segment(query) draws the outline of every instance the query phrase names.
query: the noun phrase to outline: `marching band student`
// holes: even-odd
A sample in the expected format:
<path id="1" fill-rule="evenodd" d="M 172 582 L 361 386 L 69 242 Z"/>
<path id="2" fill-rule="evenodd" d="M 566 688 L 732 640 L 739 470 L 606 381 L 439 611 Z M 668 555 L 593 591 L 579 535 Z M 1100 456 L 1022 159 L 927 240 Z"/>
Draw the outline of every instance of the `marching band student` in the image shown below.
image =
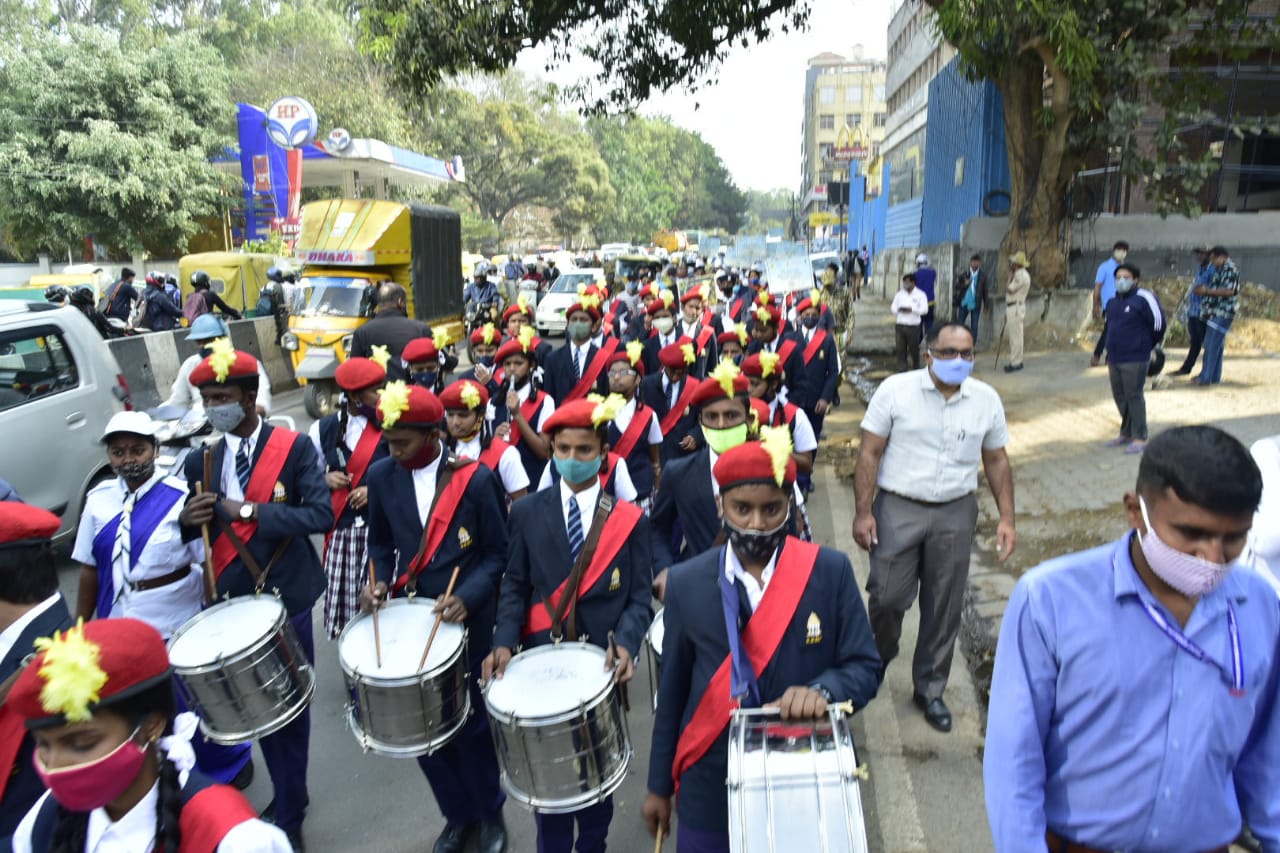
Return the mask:
<path id="1" fill-rule="evenodd" d="M 547 357 L 543 377 L 544 387 L 558 406 L 573 400 L 585 398 L 591 392 L 607 394 L 607 378 L 604 365 L 616 351 L 618 341 L 610 336 L 601 347 L 592 341 L 601 317 L 599 301 L 596 297 L 584 294 L 566 310 L 566 345 L 554 351 Z"/>
<path id="2" fill-rule="evenodd" d="M 629 469 L 624 459 L 616 453 L 606 448 L 606 454 L 599 470 L 599 479 L 605 494 L 616 500 L 636 503 L 638 498 L 637 490 L 630 476 Z M 625 405 L 625 401 L 620 395 L 612 394 L 605 398 L 595 395 L 589 396 L 588 401 L 601 405 L 599 411 L 607 413 L 611 421 Z M 546 465 L 540 477 L 537 490 L 541 492 L 558 486 L 561 477 L 560 466 L 556 464 L 554 458 Z M 547 427 L 544 423 L 543 431 L 547 433 Z"/>
<path id="3" fill-rule="evenodd" d="M 641 381 L 638 395 L 641 401 L 658 415 L 663 440 L 660 455 L 662 463 L 694 453 L 702 444 L 697 426 L 697 417 L 692 408 L 692 401 L 700 382 L 688 374 L 688 367 L 695 358 L 691 341 L 679 339 L 659 351 L 660 370 L 653 374 L 645 367 L 647 375 Z"/>
<path id="4" fill-rule="evenodd" d="M 405 364 L 409 384 L 417 385 L 435 393 L 444 387 L 443 356 L 433 338 L 427 337 L 420 337 L 411 340 L 402 351 L 402 359 Z"/>
<path id="5" fill-rule="evenodd" d="M 647 512 L 660 479 L 660 450 L 664 439 L 656 412 L 636 397 L 644 371 L 642 357 L 643 345 L 634 341 L 626 344 L 626 351 L 617 354 L 610 360 L 608 371 L 611 393 L 621 396 L 626 402 L 608 427 L 608 447 L 625 461 L 632 481 L 637 489 L 637 504 Z"/>
<path id="6" fill-rule="evenodd" d="M 483 678 L 501 678 L 516 649 L 548 644 L 562 637 L 572 642 L 581 636 L 616 655 L 615 681 L 623 685 L 634 675 L 634 662 L 650 621 L 651 573 L 647 521 L 639 508 L 627 502 L 610 500 L 601 487 L 598 473 L 607 449 L 606 430 L 611 414 L 605 404 L 580 399 L 558 409 L 545 426 L 554 447 L 554 462 L 561 474 L 558 488 L 545 490 L 512 507 L 507 565 L 501 586 L 494 649 L 483 664 Z M 613 812 L 611 796 L 601 802 L 568 814 L 535 813 L 538 850 L 544 853 L 572 853 L 577 829 L 577 853 L 603 853 Z"/>
<path id="7" fill-rule="evenodd" d="M 728 542 L 673 567 L 668 583 L 661 677 L 650 758 L 647 795 L 641 809 L 651 834 L 669 831 L 673 794 L 677 795 L 680 819 L 677 849 L 683 853 L 729 853 L 727 792 L 728 726 L 734 707 L 778 706 L 782 720 L 810 720 L 825 717 L 829 703 L 849 700 L 860 710 L 874 698 L 882 677 L 881 664 L 849 559 L 843 553 L 802 541 L 786 533 L 796 472 L 787 431 L 765 427 L 761 441 L 744 443 L 721 454 L 712 471 L 719 489 L 717 508 Z"/>
<path id="8" fill-rule="evenodd" d="M 530 304 L 528 292 L 522 292 L 515 303 L 509 306 L 503 313 L 503 319 L 507 340 L 519 340 L 524 329 L 528 328 L 533 330 L 535 321 L 535 311 L 534 306 Z M 541 339 L 534 334 L 531 340 L 531 348 L 536 352 L 539 364 L 543 364 L 553 350 L 550 343 Z M 499 368 L 502 364 L 501 359 L 497 359 L 496 363 Z"/>
<path id="9" fill-rule="evenodd" d="M 714 367 L 718 361 L 717 328 L 709 323 L 705 322 L 703 287 L 692 287 L 681 298 L 681 317 L 675 330 L 679 336 L 688 338 L 693 342 L 696 360 L 690 367 L 690 373 L 700 379 L 704 378 L 708 370 Z"/>
<path id="10" fill-rule="evenodd" d="M 309 536 L 329 532 L 335 524 L 331 502 L 314 446 L 305 436 L 264 423 L 255 409 L 258 375 L 254 357 L 222 344 L 190 374 L 199 389 L 210 424 L 225 436 L 205 452 L 211 454 L 212 482 L 205 483 L 204 454 L 194 453 L 186 457 L 184 473 L 191 491 L 180 517 L 184 539 L 198 539 L 202 525 L 209 525 L 212 536 L 212 560 L 218 595 L 250 595 L 267 584 L 279 595 L 308 660 L 315 663 L 311 608 L 326 588 L 322 566 Z M 295 849 L 303 849 L 301 829 L 308 800 L 306 781 L 310 730 L 310 708 L 281 729 L 259 740 L 273 786 L 275 798 L 264 811 L 288 836 Z"/>
<path id="11" fill-rule="evenodd" d="M 485 415 L 492 421 L 494 434 L 517 449 L 527 476 L 531 481 L 540 474 L 550 456 L 549 444 L 539 429 L 556 408 L 550 395 L 538 387 L 539 357 L 532 327 L 522 329 L 520 338 L 504 342 L 497 353 L 497 364 L 504 370 L 503 390 L 491 398 L 490 410 Z"/>
<path id="12" fill-rule="evenodd" d="M 492 393 L 496 393 L 498 387 L 495 377 L 496 354 L 501 342 L 501 334 L 493 323 L 487 323 L 472 332 L 470 338 L 474 363 L 472 367 L 458 375 L 456 379 L 467 379 L 472 380 L 484 386 Z"/>
<path id="13" fill-rule="evenodd" d="M 737 323 L 730 329 L 718 336 L 717 340 L 721 360 L 729 360 L 739 367 L 745 356 L 747 347 L 750 340 L 750 336 L 745 323 Z"/>
<path id="14" fill-rule="evenodd" d="M 793 403 L 780 401 L 779 394 L 785 378 L 779 368 L 782 356 L 773 352 L 761 351 L 748 356 L 742 364 L 742 373 L 748 377 L 751 398 L 763 400 L 769 406 L 769 416 L 763 425 L 770 426 L 786 426 L 792 438 L 794 458 L 802 488 L 813 467 L 813 461 L 817 448 L 817 441 L 807 416 L 801 408 Z"/>
<path id="15" fill-rule="evenodd" d="M 748 355 L 763 351 L 775 352 L 779 355 L 783 374 L 789 382 L 801 373 L 802 363 L 799 342 L 792 334 L 781 331 L 783 322 L 780 310 L 775 304 L 761 304 L 754 309 L 752 315 L 754 319 L 751 329 L 752 341 L 747 350 Z"/>
<path id="16" fill-rule="evenodd" d="M 387 455 L 376 415 L 377 394 L 388 378 L 384 366 L 373 359 L 353 357 L 338 365 L 334 379 L 343 392 L 345 403 L 339 411 L 326 416 L 311 426 L 309 436 L 319 456 L 336 522 L 325 541 L 323 567 L 327 581 L 324 608 L 324 622 L 327 636 L 331 639 L 338 637 L 344 626 L 359 613 L 359 591 L 367 581 L 366 537 L 368 489 L 364 479 L 371 464 Z"/>
<path id="17" fill-rule="evenodd" d="M 165 641 L 153 627 L 137 619 L 101 619 L 36 642 L 40 652 L 14 683 L 5 706 L 24 719 L 35 740 L 34 768 L 49 790 L 24 817 L 13 838 L 14 853 L 62 853 L 66 851 L 142 853 L 153 851 L 218 851 L 222 853 L 289 853 L 290 843 L 283 831 L 262 821 L 244 796 L 230 786 L 215 784 L 193 771 L 195 759 L 189 740 L 198 723 L 194 714 L 175 715 L 174 691 Z"/>
<path id="18" fill-rule="evenodd" d="M 648 309 L 661 291 L 661 287 L 657 283 L 651 282 L 638 289 L 637 295 L 638 306 L 629 319 L 624 337 L 626 341 L 644 341 L 649 335 L 652 329 L 652 316 L 648 313 Z"/>
<path id="19" fill-rule="evenodd" d="M 33 652 L 37 638 L 46 637 L 71 625 L 71 618 L 65 601 L 59 591 L 55 555 L 51 538 L 62 524 L 59 517 L 43 509 L 15 500 L 0 501 L 0 684 L 14 676 Z M 32 761 L 34 743 L 11 705 L 3 703 L 0 707 L 0 849 L 9 849 L 10 839 L 22 818 L 45 791 L 35 770 Z"/>
<path id="20" fill-rule="evenodd" d="M 651 320 L 652 330 L 644 340 L 644 361 L 647 373 L 657 375 L 662 365 L 659 354 L 661 350 L 676 343 L 681 340 L 681 335 L 675 327 L 675 295 L 668 289 L 658 289 L 654 299 L 648 305 L 646 311 Z"/>
<path id="21" fill-rule="evenodd" d="M 676 563 L 694 557 L 711 547 L 721 527 L 716 512 L 717 487 L 711 472 L 719 455 L 747 440 L 751 411 L 748 395 L 748 379 L 732 364 L 722 361 L 698 387 L 691 400 L 706 444 L 694 454 L 665 463 L 663 478 L 666 482 L 681 484 L 679 488 L 659 489 L 650 512 L 655 579 L 655 594 L 662 601 L 669 568 Z"/>
<path id="22" fill-rule="evenodd" d="M 529 486 L 529 478 L 522 464 L 519 452 L 506 442 L 490 433 L 484 417 L 489 405 L 489 392 L 474 380 L 463 379 L 451 383 L 439 396 L 445 411 L 446 425 L 449 437 L 447 443 L 453 455 L 478 461 L 495 475 L 501 490 L 503 506 L 525 495 Z"/>
<path id="23" fill-rule="evenodd" d="M 834 336 L 819 325 L 819 309 L 827 309 L 820 301 L 821 292 L 815 291 L 811 297 L 803 300 L 796 306 L 799 328 L 797 334 L 801 355 L 798 373 L 794 376 L 787 376 L 788 401 L 800 407 L 809 420 L 815 437 L 821 437 L 823 423 L 840 383 L 840 361 Z"/>
<path id="24" fill-rule="evenodd" d="M 466 626 L 472 675 L 479 678 L 481 662 L 490 650 L 499 582 L 507 550 L 507 531 L 497 483 L 488 469 L 472 460 L 447 457 L 439 428 L 445 412 L 439 399 L 424 388 L 391 382 L 380 396 L 377 411 L 390 457 L 373 465 L 367 477 L 370 491 L 368 547 L 377 582 L 361 591 L 361 607 L 367 612 L 384 604 L 390 588 L 402 593 L 409 588 L 437 600 L 436 611 L 447 622 Z M 499 770 L 482 698 L 475 680 L 471 679 L 472 714 L 455 738 L 434 753 L 417 759 L 447 824 L 433 846 L 434 853 L 460 853 L 473 835 L 481 853 L 502 853 L 506 846 L 506 831 L 501 812 L 505 797 L 499 786 Z M 460 569 L 454 593 L 445 597 L 455 566 Z"/>

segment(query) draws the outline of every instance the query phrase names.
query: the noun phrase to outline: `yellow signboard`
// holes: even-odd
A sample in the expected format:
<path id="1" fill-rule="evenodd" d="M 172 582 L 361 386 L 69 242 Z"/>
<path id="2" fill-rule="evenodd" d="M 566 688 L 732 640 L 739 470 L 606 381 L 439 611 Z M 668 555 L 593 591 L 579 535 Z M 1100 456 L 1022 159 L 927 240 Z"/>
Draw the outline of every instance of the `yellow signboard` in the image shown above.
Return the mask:
<path id="1" fill-rule="evenodd" d="M 833 212 L 816 212 L 808 215 L 808 222 L 811 227 L 818 227 L 839 225 L 841 221 L 840 214 Z"/>

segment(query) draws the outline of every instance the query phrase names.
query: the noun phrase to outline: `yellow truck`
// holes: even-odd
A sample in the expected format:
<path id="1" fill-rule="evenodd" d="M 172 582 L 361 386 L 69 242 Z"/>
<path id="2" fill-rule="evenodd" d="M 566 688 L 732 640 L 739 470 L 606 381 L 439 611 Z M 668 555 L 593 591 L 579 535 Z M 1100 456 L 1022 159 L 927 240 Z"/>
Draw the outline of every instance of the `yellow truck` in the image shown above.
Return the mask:
<path id="1" fill-rule="evenodd" d="M 332 411 L 338 392 L 333 376 L 338 365 L 347 358 L 355 330 L 373 316 L 376 286 L 388 280 L 403 285 L 408 295 L 408 316 L 430 323 L 439 346 L 462 338 L 463 282 L 460 215 L 449 208 L 375 200 L 340 199 L 311 202 L 302 208 L 301 232 L 293 251 L 304 267 L 291 307 L 288 332 L 283 336 L 282 345 L 290 353 L 296 379 L 304 388 L 304 405 L 309 415 L 319 418 Z"/>
<path id="2" fill-rule="evenodd" d="M 183 256 L 179 261 L 179 284 L 184 304 L 186 299 L 193 291 L 191 276 L 196 270 L 202 270 L 209 275 L 211 282 L 210 290 L 218 295 L 231 307 L 245 316 L 253 316 L 262 289 L 267 283 L 266 271 L 277 264 L 277 259 L 271 254 L 237 253 L 233 252 L 205 252 Z"/>

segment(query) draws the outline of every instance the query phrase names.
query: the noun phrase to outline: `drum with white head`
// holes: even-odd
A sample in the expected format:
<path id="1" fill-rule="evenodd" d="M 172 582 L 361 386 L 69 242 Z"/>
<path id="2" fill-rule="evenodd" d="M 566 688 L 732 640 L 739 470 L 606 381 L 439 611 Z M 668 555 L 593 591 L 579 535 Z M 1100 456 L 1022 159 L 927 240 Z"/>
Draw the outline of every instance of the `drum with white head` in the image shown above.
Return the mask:
<path id="1" fill-rule="evenodd" d="M 664 610 L 660 609 L 657 613 L 646 635 L 646 645 L 648 660 L 648 679 L 653 707 L 657 708 L 658 690 L 661 679 L 661 671 L 663 652 L 663 644 L 665 633 Z"/>

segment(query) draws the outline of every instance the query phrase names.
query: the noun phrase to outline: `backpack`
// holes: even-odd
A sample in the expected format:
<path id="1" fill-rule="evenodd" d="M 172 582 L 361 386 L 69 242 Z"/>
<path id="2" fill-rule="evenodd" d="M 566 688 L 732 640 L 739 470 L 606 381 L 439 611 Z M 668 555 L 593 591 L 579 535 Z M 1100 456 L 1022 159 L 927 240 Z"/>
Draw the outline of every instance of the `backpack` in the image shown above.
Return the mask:
<path id="1" fill-rule="evenodd" d="M 186 299 L 183 306 L 183 314 L 189 324 L 202 315 L 210 313 L 208 302 L 204 291 L 196 290 L 191 293 Z"/>

